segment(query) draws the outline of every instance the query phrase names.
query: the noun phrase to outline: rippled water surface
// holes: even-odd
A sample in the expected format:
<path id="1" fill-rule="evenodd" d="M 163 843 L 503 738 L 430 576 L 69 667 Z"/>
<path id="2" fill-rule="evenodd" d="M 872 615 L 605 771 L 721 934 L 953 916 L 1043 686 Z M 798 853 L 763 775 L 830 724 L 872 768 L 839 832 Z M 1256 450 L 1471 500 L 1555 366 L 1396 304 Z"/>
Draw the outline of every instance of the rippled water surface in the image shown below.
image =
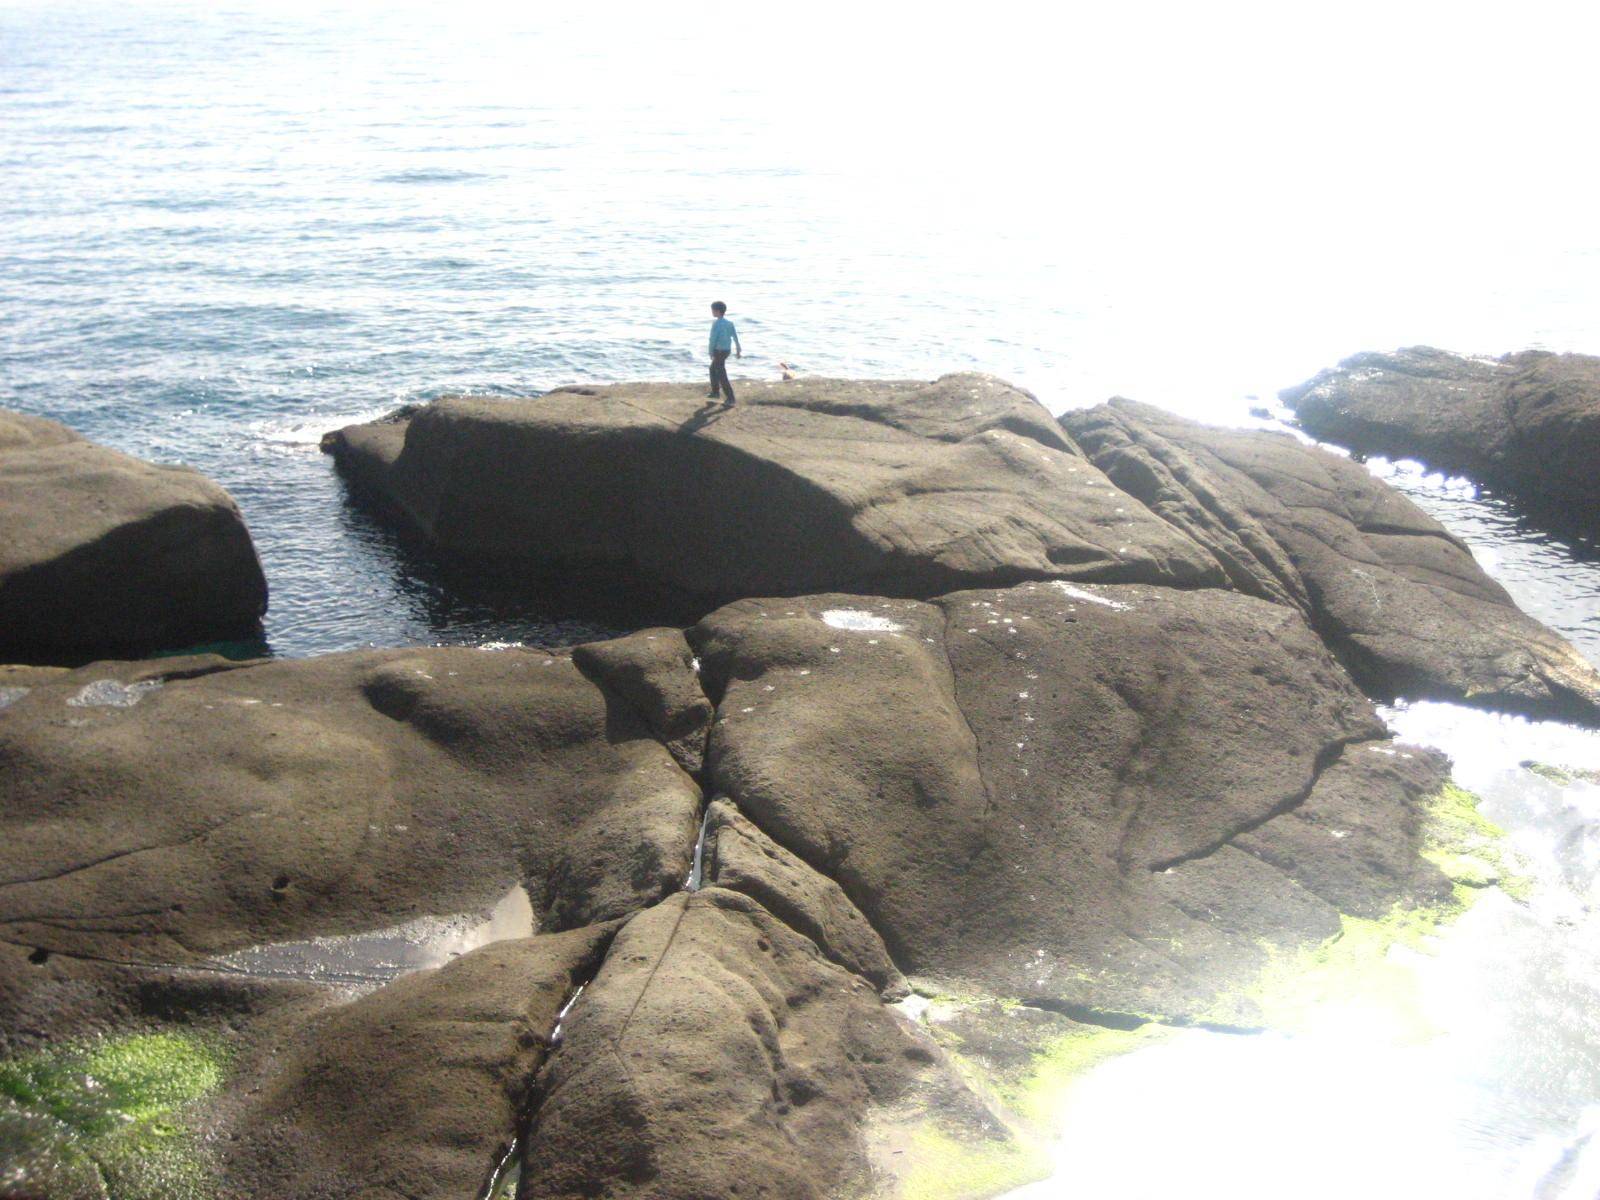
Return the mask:
<path id="1" fill-rule="evenodd" d="M 96 3 L 0 1 L 0 404 L 49 415 L 133 454 L 199 466 L 239 498 L 273 589 L 266 634 L 274 652 L 301 654 L 359 645 L 497 638 L 561 641 L 605 625 L 552 606 L 536 621 L 495 596 L 448 588 L 357 510 L 315 446 L 321 432 L 409 401 L 461 390 L 519 393 L 583 379 L 699 378 L 707 301 L 726 298 L 748 349 L 745 372 L 772 378 L 780 358 L 811 372 L 926 378 L 955 369 L 988 369 L 1032 388 L 1057 411 L 1122 393 L 1218 419 L 1356 349 L 1425 340 L 1464 349 L 1586 348 L 1600 304 L 1600 241 L 1581 204 L 1567 220 L 1555 185 L 1532 228 L 1494 226 L 1489 183 L 1431 206 L 1430 168 L 1461 149 L 1443 130 L 1403 151 L 1413 188 L 1377 197 L 1355 174 L 1324 171 L 1324 159 L 1370 123 L 1372 168 L 1386 166 L 1382 84 L 1368 82 L 1371 106 L 1327 98 L 1315 76 L 1342 70 L 1341 38 L 1379 54 L 1357 31 L 1317 28 L 1299 54 L 1260 55 L 1227 24 L 1172 16 L 1173 45 L 1149 43 L 1139 21 L 1040 15 L 1031 33 L 939 5 L 821 6 L 813 16 L 709 6 L 703 18 L 644 2 L 580 6 Z M 1481 86 L 1455 96 L 1464 120 L 1515 111 L 1530 92 Z M 1283 172 L 1317 178 L 1289 207 L 1267 199 Z M 1456 239 L 1469 228 L 1477 241 L 1467 263 Z"/>

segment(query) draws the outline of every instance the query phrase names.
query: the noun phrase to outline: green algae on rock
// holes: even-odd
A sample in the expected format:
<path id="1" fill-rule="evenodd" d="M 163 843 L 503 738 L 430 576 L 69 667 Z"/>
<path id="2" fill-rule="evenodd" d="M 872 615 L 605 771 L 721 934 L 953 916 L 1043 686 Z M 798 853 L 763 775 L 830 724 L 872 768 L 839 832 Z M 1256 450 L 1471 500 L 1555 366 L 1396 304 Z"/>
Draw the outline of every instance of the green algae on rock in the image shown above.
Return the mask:
<path id="1" fill-rule="evenodd" d="M 189 1106 L 219 1087 L 225 1074 L 224 1055 L 208 1039 L 186 1033 L 160 1032 L 113 1037 L 40 1051 L 0 1062 L 0 1158 L 8 1164 L 0 1173 L 0 1197 L 48 1196 L 55 1200 L 195 1200 L 208 1193 L 206 1161 L 186 1123 Z"/>

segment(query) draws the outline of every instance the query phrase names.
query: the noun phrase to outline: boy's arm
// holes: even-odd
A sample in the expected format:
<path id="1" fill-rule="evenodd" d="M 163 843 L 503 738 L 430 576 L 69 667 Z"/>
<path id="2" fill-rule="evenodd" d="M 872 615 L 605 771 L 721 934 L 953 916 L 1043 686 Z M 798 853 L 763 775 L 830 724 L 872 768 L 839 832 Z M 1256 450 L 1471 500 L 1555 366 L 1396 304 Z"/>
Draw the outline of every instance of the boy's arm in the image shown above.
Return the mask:
<path id="1" fill-rule="evenodd" d="M 742 347 L 736 329 L 732 333 L 736 357 L 742 357 Z"/>

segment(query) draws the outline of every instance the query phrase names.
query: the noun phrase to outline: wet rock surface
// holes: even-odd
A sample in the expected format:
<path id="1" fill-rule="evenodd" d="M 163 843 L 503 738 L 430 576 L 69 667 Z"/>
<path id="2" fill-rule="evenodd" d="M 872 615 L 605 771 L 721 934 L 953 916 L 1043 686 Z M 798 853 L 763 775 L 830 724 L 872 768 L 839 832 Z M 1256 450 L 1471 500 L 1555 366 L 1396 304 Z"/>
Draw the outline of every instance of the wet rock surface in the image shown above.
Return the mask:
<path id="1" fill-rule="evenodd" d="M 557 931 L 625 915 L 677 888 L 686 874 L 698 820 L 699 791 L 631 707 L 599 690 L 564 655 L 518 650 L 415 649 L 342 654 L 311 660 L 231 664 L 215 658 L 98 665 L 51 677 L 4 710 L 0 741 L 0 939 L 39 962 L 0 979 L 0 1002 L 8 1031 L 62 1019 L 81 1001 L 82 980 L 51 984 L 72 962 L 203 965 L 244 946 L 393 926 L 415 917 L 486 907 L 514 883 L 526 883 L 540 929 Z"/>
<path id="2" fill-rule="evenodd" d="M 1387 738 L 1371 707 L 1293 609 L 1231 592 L 1043 583 L 953 594 L 929 604 L 840 596 L 742 602 L 717 611 L 692 631 L 711 690 L 723 694 L 707 765 L 713 784 L 770 837 L 839 884 L 880 934 L 902 970 L 946 988 L 1087 1008 L 1186 1017 L 1261 965 L 1259 938 L 1312 943 L 1338 931 L 1337 906 L 1324 895 L 1385 907 L 1414 893 L 1437 894 L 1438 875 L 1417 859 L 1413 810 L 1442 780 L 1442 771 L 1373 775 L 1364 817 L 1412 870 L 1374 871 L 1359 855 L 1302 866 L 1285 850 L 1274 865 L 1251 849 L 1296 841 L 1306 823 L 1335 840 L 1319 818 L 1345 758 Z"/>
<path id="3" fill-rule="evenodd" d="M 1120 494 L 1080 455 L 1033 397 L 987 376 L 951 375 L 931 384 L 817 380 L 743 385 L 737 407 L 721 409 L 693 387 L 657 383 L 562 389 L 531 400 L 464 398 L 437 401 L 401 419 L 337 431 L 324 441 L 357 485 L 378 493 L 433 545 L 459 554 L 542 563 L 546 567 L 608 567 L 651 577 L 698 597 L 721 599 L 841 588 L 922 597 L 965 585 L 1054 577 L 1204 585 L 1223 582 L 1210 556 Z"/>
<path id="4" fill-rule="evenodd" d="M 1544 717 L 1600 723 L 1600 676 L 1568 643 L 1520 611 L 1502 587 L 1485 574 L 1462 543 L 1398 492 L 1374 478 L 1360 465 L 1285 435 L 1207 427 L 1131 401 L 1119 401 L 1063 416 L 1063 423 L 1095 461 L 1118 485 L 1209 548 L 1239 590 L 1297 606 L 1365 687 L 1377 695 L 1450 699 Z"/>
<path id="5" fill-rule="evenodd" d="M 0 618 L 0 661 L 75 662 L 96 654 L 139 653 L 258 634 L 267 603 L 267 587 L 253 545 L 234 500 L 218 485 L 190 468 L 157 466 L 93 443 L 54 421 L 0 410 Z"/>
<path id="6" fill-rule="evenodd" d="M 1459 355 L 1427 347 L 1413 347 L 1389 353 L 1361 353 L 1280 394 L 1310 434 L 1367 453 L 1418 458 L 1430 466 L 1517 493 L 1566 526 L 1589 532 L 1600 530 L 1600 418 L 1600 357 L 1526 350 L 1495 359 Z"/>

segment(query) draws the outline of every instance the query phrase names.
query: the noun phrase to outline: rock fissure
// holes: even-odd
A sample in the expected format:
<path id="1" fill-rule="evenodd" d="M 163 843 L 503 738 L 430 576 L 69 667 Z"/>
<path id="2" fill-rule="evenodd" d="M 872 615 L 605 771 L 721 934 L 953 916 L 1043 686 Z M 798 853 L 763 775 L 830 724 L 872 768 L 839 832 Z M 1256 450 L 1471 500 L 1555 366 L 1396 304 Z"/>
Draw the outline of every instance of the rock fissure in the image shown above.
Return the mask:
<path id="1" fill-rule="evenodd" d="M 1309 778 L 1302 788 L 1285 798 L 1265 813 L 1242 822 L 1218 837 L 1192 851 L 1153 862 L 1148 868 L 1150 872 L 1158 874 L 1207 858 L 1233 843 L 1236 839 L 1300 808 L 1312 795 L 1325 773 L 1337 764 L 1349 746 L 1389 740 L 1389 734 L 1365 734 L 1342 738 L 1325 746 L 1315 757 Z"/>

